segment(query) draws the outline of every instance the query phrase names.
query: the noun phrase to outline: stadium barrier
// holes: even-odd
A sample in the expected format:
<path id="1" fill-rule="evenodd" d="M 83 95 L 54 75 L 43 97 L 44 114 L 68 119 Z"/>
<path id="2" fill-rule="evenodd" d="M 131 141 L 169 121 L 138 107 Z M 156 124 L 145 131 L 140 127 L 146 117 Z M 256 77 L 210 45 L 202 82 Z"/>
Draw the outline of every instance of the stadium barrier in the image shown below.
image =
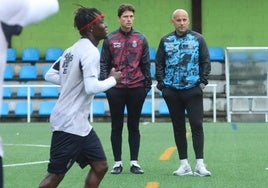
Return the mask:
<path id="1" fill-rule="evenodd" d="M 43 84 L 40 85 L 36 84 L 37 85 L 33 84 L 32 85 L 28 84 L 13 85 L 9 84 L 11 85 L 3 85 L 4 88 L 19 88 L 24 87 L 22 88 L 27 88 L 27 95 L 26 99 L 27 103 L 27 122 L 31 122 L 31 92 L 32 88 L 54 87 L 60 87 L 59 85 L 55 85 L 47 84 L 49 85 Z M 157 90 L 156 85 L 157 84 L 152 84 L 151 89 L 150 98 L 152 106 L 150 107 L 152 108 L 151 112 L 151 122 L 154 123 L 155 121 L 155 115 L 156 117 L 155 111 L 156 107 L 155 106 L 156 99 L 155 94 Z M 216 92 L 217 84 L 208 84 L 207 87 L 211 87 L 213 88 L 212 93 L 213 91 L 213 122 L 215 122 L 217 121 L 217 117 L 216 104 L 217 103 Z M 94 122 L 93 108 L 91 103 L 90 110 L 90 122 Z M 44 98 L 40 98 L 40 102 L 42 99 Z"/>

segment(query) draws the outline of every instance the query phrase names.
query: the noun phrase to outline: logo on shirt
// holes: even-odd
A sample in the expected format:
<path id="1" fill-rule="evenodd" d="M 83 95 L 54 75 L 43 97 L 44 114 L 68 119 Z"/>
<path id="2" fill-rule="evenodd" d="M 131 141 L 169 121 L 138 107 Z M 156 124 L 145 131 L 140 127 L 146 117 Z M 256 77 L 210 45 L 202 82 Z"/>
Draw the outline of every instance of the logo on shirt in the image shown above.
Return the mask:
<path id="1" fill-rule="evenodd" d="M 117 42 L 115 42 L 114 44 L 113 42 L 113 47 L 116 48 L 121 48 L 121 43 Z"/>
<path id="2" fill-rule="evenodd" d="M 132 41 L 132 47 L 135 47 L 133 48 L 137 47 L 137 41 L 133 40 L 135 41 Z"/>
<path id="3" fill-rule="evenodd" d="M 64 56 L 65 58 L 62 66 L 63 70 L 63 74 L 66 74 L 67 72 L 67 71 L 69 64 L 73 59 L 73 55 L 70 53 L 68 53 Z"/>

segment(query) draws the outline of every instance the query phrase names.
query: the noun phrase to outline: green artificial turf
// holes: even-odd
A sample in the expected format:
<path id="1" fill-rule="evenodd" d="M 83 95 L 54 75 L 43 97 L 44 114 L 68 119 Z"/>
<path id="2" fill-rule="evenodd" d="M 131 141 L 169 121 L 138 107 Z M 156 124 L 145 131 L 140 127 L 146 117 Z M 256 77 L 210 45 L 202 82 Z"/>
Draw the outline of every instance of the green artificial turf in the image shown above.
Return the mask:
<path id="1" fill-rule="evenodd" d="M 165 123 L 141 123 L 140 127 L 141 131 L 141 145 L 139 158 L 139 162 L 145 172 L 143 175 L 134 175 L 129 172 L 129 152 L 126 126 L 124 127 L 123 138 L 123 173 L 119 175 L 112 175 L 109 173 L 113 165 L 113 160 L 110 141 L 110 123 L 92 123 L 95 129 L 102 141 L 108 160 L 110 167 L 108 172 L 102 182 L 100 188 L 175 188 L 179 187 L 184 188 L 192 188 L 196 187 L 205 188 L 250 188 L 254 187 L 258 188 L 267 187 L 268 171 L 268 154 L 267 150 L 268 146 L 268 127 L 267 123 L 237 123 L 233 125 L 229 123 L 204 123 L 205 139 L 205 162 L 208 168 L 212 173 L 212 177 L 197 177 L 193 176 L 181 177 L 173 176 L 172 172 L 177 169 L 179 164 L 177 149 L 165 160 L 160 160 L 160 156 L 169 148 L 175 148 L 172 129 L 170 122 Z M 5 153 L 4 160 L 4 174 L 5 188 L 35 188 L 46 173 L 47 163 L 49 152 L 49 147 L 51 134 L 48 123 L 0 123 L 0 134 L 3 140 Z M 88 168 L 82 170 L 75 164 L 58 187 L 63 188 L 82 188 Z M 189 162 L 194 170 L 195 162 L 191 138 L 191 134 L 189 134 L 188 141 Z M 189 133 L 191 128 L 187 127 Z M 33 164 L 39 162 L 41 164 Z"/>

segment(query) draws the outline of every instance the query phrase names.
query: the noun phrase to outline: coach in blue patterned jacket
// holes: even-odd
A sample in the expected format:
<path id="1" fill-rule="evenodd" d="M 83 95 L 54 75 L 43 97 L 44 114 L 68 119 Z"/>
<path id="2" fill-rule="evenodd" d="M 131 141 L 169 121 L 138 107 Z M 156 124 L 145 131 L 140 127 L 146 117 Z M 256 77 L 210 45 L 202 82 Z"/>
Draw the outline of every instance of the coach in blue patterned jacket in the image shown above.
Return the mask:
<path id="1" fill-rule="evenodd" d="M 179 155 L 180 163 L 178 170 L 174 171 L 173 175 L 183 176 L 193 174 L 190 166 L 188 162 L 186 131 L 186 120 L 185 109 L 187 113 L 191 127 L 193 144 L 197 164 L 195 168 L 194 175 L 203 176 L 210 176 L 211 174 L 206 168 L 203 161 L 204 140 L 203 125 L 203 89 L 208 83 L 207 79 L 211 69 L 209 53 L 206 43 L 202 35 L 198 33 L 188 29 L 190 21 L 187 11 L 182 9 L 178 9 L 173 12 L 171 20 L 175 30 L 161 38 L 156 57 L 156 70 L 157 88 L 162 91 L 163 97 L 167 104 L 172 122 L 175 141 Z"/>

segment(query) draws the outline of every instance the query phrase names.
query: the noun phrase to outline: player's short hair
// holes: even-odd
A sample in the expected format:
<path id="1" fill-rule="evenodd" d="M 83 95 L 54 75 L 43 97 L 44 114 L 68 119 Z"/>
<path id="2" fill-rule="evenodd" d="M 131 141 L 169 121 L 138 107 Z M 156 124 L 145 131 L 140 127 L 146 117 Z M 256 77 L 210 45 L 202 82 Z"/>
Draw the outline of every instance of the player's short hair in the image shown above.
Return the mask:
<path id="1" fill-rule="evenodd" d="M 131 12 L 135 13 L 135 9 L 133 5 L 129 4 L 121 4 L 118 8 L 118 17 L 122 17 L 120 16 L 124 13 L 123 12 L 127 11 L 131 11 Z"/>
<path id="2" fill-rule="evenodd" d="M 74 20 L 74 27 L 77 28 L 82 36 L 86 34 L 87 32 L 87 26 L 91 25 L 92 21 L 94 22 L 94 18 L 95 19 L 100 16 L 101 17 L 103 17 L 103 15 L 97 8 L 83 7 L 82 6 L 76 10 Z"/>

